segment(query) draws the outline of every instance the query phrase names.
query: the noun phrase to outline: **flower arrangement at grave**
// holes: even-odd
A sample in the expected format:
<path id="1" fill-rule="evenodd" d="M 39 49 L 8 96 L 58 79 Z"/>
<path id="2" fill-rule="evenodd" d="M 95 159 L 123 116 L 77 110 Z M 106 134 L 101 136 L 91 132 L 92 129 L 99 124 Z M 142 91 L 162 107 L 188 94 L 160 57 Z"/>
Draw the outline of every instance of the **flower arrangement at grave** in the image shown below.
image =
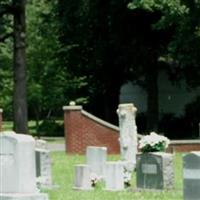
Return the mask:
<path id="1" fill-rule="evenodd" d="M 131 185 L 131 172 L 130 172 L 125 169 L 124 172 L 124 183 L 125 187 L 130 187 Z"/>
<path id="2" fill-rule="evenodd" d="M 92 187 L 96 187 L 98 183 L 102 180 L 102 177 L 97 175 L 96 173 L 91 173 L 90 176 L 91 185 Z"/>
<path id="3" fill-rule="evenodd" d="M 156 134 L 158 133 L 152 132 L 151 131 L 150 135 L 147 135 L 142 138 L 139 142 L 139 149 L 140 149 L 142 153 L 155 152 L 160 152 L 165 151 L 168 146 L 170 141 L 169 140 L 167 137 L 160 135 Z"/>

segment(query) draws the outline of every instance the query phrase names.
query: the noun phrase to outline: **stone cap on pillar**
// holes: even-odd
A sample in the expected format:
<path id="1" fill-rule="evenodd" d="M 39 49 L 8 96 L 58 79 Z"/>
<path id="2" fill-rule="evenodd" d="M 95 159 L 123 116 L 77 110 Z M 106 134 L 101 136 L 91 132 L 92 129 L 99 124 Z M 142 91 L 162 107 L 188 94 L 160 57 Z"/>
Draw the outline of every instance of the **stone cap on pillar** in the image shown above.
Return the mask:
<path id="1" fill-rule="evenodd" d="M 63 106 L 63 110 L 65 111 L 76 110 L 82 110 L 82 106 L 77 106 L 79 105 L 75 106 Z"/>
<path id="2" fill-rule="evenodd" d="M 3 113 L 3 109 L 0 108 L 0 113 Z"/>
<path id="3" fill-rule="evenodd" d="M 72 111 L 76 110 L 82 110 L 82 106 L 78 105 L 75 105 L 77 104 L 73 101 L 70 101 L 69 106 L 63 106 L 63 110 L 65 111 L 66 109 L 67 111 L 74 110 Z"/>
<path id="4" fill-rule="evenodd" d="M 131 112 L 135 113 L 137 110 L 137 109 L 133 103 L 123 103 L 118 105 L 117 114 L 120 115 L 124 115 L 126 111 L 130 112 L 133 113 Z"/>

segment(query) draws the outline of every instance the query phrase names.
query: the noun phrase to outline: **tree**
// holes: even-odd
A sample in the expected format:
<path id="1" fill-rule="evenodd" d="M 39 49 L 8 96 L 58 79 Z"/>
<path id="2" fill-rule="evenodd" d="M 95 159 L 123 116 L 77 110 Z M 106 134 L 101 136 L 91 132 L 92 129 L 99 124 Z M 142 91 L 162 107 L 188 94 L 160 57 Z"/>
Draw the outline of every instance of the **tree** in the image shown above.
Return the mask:
<path id="1" fill-rule="evenodd" d="M 29 117 L 36 120 L 36 126 L 39 134 L 40 120 L 48 121 L 52 121 L 56 118 L 62 116 L 62 106 L 69 103 L 72 100 L 80 101 L 82 102 L 86 100 L 85 96 L 80 94 L 80 90 L 86 85 L 85 77 L 81 77 L 73 76 L 68 72 L 67 68 L 63 63 L 59 56 L 63 50 L 61 45 L 59 42 L 57 8 L 56 10 L 57 1 L 39 0 L 31 0 L 27 5 L 27 40 L 29 45 L 27 47 L 28 82 L 28 97 Z M 79 94 L 79 98 L 77 98 L 77 93 Z"/>
<path id="2" fill-rule="evenodd" d="M 28 125 L 27 127 L 28 121 L 27 116 L 26 83 L 26 77 L 25 46 L 26 48 L 25 39 L 26 35 L 25 28 L 25 14 L 26 0 L 20 0 L 6 1 L 2 0 L 0 6 L 0 14 L 1 20 L 5 22 L 5 21 L 13 18 L 12 26 L 10 28 L 10 24 L 5 24 L 4 28 L 5 30 L 4 35 L 2 35 L 0 41 L 4 42 L 8 37 L 13 36 L 13 65 L 14 87 L 13 102 L 14 120 L 14 129 L 16 132 L 27 133 L 28 131 Z M 13 17 L 8 17 L 7 15 L 11 15 Z M 9 30 L 12 28 L 12 31 Z"/>
<path id="3" fill-rule="evenodd" d="M 27 96 L 26 75 L 26 42 L 25 40 L 26 36 L 25 15 L 26 0 L 13 0 L 13 5 L 15 8 L 15 10 L 13 14 L 14 16 L 14 22 L 13 26 L 14 34 L 14 59 L 13 57 L 14 63 L 14 95 L 13 99 L 14 111 L 14 128 L 15 132 L 28 133 L 28 123 L 27 102 Z"/>
<path id="4" fill-rule="evenodd" d="M 131 13 L 127 7 L 128 1 L 101 1 L 97 0 L 93 1 L 87 0 L 89 1 L 63 1 L 58 6 L 60 21 L 60 40 L 64 50 L 60 56 L 63 58 L 63 63 L 72 74 L 78 76 L 87 76 L 88 87 L 85 92 L 89 98 L 89 102 L 86 106 L 86 108 L 98 116 L 112 122 L 117 123 L 117 118 L 116 111 L 119 101 L 120 86 L 128 79 L 126 77 L 129 71 L 129 67 L 133 51 L 132 46 L 128 40 L 126 34 L 127 32 L 123 33 L 123 28 L 126 28 L 130 37 L 131 33 L 126 21 Z M 126 25 L 120 29 L 119 24 Z"/>
<path id="5" fill-rule="evenodd" d="M 148 0 L 140 1 L 142 0 L 137 0 L 128 4 L 128 7 L 134 11 L 132 12 L 138 12 L 138 10 L 142 10 L 143 12 L 147 13 L 151 16 L 155 15 L 156 13 L 160 15 L 154 23 L 152 23 L 150 28 L 152 32 L 166 32 L 170 36 L 167 40 L 165 37 L 162 38 L 168 42 L 165 42 L 162 49 L 159 48 L 157 48 L 158 52 L 155 58 L 155 65 L 159 63 L 161 59 L 168 68 L 169 75 L 173 76 L 172 81 L 177 81 L 184 78 L 186 79 L 189 87 L 199 86 L 199 78 L 200 74 L 199 65 L 199 45 L 200 41 L 199 32 L 200 23 L 199 18 L 200 5 L 199 1 L 177 0 L 169 0 L 165 1 L 159 0 L 154 0 L 152 1 Z M 158 96 L 150 87 L 154 85 L 154 91 L 156 91 L 156 79 L 152 80 L 150 74 L 152 73 L 147 73 L 147 77 L 149 77 L 147 92 L 150 100 L 148 104 L 149 111 L 155 116 L 157 111 L 154 109 L 149 109 L 156 106 L 155 102 L 158 102 L 157 97 Z M 156 121 L 152 122 L 153 117 L 149 114 L 148 121 L 152 124 L 158 124 Z M 157 73 L 156 67 L 153 67 L 151 71 Z M 159 41 L 159 37 L 152 41 L 155 43 Z M 164 51 L 161 50 L 165 49 Z"/>

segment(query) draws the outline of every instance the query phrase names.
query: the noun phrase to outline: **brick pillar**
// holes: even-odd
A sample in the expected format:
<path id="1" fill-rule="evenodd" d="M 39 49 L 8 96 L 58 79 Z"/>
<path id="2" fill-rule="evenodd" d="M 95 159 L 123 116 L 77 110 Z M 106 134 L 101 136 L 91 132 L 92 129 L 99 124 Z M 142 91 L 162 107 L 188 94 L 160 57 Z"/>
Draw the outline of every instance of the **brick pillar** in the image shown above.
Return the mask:
<path id="1" fill-rule="evenodd" d="M 65 138 L 66 152 L 74 153 L 75 151 L 79 152 L 79 148 L 80 150 L 82 147 L 81 143 L 80 145 L 81 139 L 81 135 L 82 135 L 81 131 L 82 122 L 81 124 L 82 113 L 81 115 L 82 106 L 79 106 L 73 105 L 71 106 L 65 106 L 63 107 L 64 113 L 64 128 Z"/>
<path id="2" fill-rule="evenodd" d="M 3 117 L 2 118 L 3 109 L 0 108 L 0 131 L 2 131 L 2 129 Z"/>
<path id="3" fill-rule="evenodd" d="M 107 147 L 108 151 L 108 153 L 119 153 L 119 144 L 118 140 L 119 134 L 119 129 L 113 125 L 109 124 L 109 123 L 102 120 L 87 112 L 82 109 L 82 106 L 77 106 L 72 102 L 69 106 L 65 106 L 63 107 L 64 113 L 64 123 L 66 151 L 67 153 L 80 154 L 85 154 L 86 148 L 89 146 Z"/>

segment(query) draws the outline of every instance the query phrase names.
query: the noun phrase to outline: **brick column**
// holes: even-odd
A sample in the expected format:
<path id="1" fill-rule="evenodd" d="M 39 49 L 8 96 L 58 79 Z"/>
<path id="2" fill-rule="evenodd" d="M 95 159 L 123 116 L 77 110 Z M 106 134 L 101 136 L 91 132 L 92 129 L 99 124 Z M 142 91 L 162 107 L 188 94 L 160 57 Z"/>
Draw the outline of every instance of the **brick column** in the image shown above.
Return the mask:
<path id="1" fill-rule="evenodd" d="M 79 145 L 80 141 L 81 143 L 81 138 L 78 136 L 81 136 L 81 128 L 82 124 L 81 121 L 82 113 L 81 115 L 82 106 L 79 106 L 74 105 L 70 106 L 65 106 L 63 107 L 64 113 L 64 128 L 65 138 L 66 152 L 74 153 L 76 150 L 78 154 L 80 148 L 82 148 L 81 144 Z"/>
<path id="2" fill-rule="evenodd" d="M 2 131 L 2 127 L 3 119 L 2 112 L 3 114 L 3 109 L 0 108 L 0 131 Z"/>
<path id="3" fill-rule="evenodd" d="M 119 134 L 119 129 L 113 125 L 103 120 L 102 120 L 87 112 L 82 109 L 82 106 L 77 106 L 73 104 L 75 103 L 70 103 L 70 106 L 65 106 L 63 107 L 64 113 L 64 128 L 65 136 L 66 152 L 69 153 L 81 154 L 85 154 L 86 150 L 87 147 L 90 146 L 107 147 L 108 151 L 108 153 L 119 153 L 119 144 L 118 140 Z"/>

